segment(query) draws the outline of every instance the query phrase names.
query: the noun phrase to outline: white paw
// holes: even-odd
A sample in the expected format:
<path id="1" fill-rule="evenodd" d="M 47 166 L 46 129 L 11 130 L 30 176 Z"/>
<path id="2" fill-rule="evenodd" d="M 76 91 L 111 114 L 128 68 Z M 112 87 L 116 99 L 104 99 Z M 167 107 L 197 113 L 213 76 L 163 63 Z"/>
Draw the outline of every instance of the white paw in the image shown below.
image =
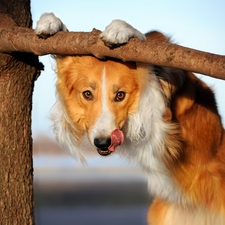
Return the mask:
<path id="1" fill-rule="evenodd" d="M 58 18 L 52 13 L 44 13 L 40 18 L 37 23 L 36 30 L 35 28 L 35 32 L 38 36 L 47 37 L 53 35 L 58 32 L 61 31 L 67 31 L 67 29 L 66 27 L 59 18 Z"/>
<path id="2" fill-rule="evenodd" d="M 134 37 L 139 39 L 140 40 L 145 41 L 146 39 L 145 35 L 140 32 L 124 21 L 120 20 L 113 20 L 105 29 L 100 35 L 100 38 L 105 42 L 113 44 L 120 44 L 127 43 L 130 39 Z"/>

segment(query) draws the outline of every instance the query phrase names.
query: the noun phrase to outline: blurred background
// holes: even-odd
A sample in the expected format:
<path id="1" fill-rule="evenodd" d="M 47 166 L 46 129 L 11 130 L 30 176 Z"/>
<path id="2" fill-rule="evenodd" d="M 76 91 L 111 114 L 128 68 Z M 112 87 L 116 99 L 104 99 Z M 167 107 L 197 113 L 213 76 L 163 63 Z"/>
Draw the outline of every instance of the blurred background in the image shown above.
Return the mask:
<path id="1" fill-rule="evenodd" d="M 55 101 L 55 87 L 56 77 L 54 72 L 55 62 L 50 56 L 44 56 L 39 59 L 45 65 L 45 70 L 35 83 L 33 99 L 32 126 L 34 150 L 35 214 L 37 225 L 48 225 L 77 224 L 81 225 L 94 224 L 120 225 L 129 224 L 147 225 L 146 216 L 152 197 L 148 195 L 145 176 L 138 167 L 133 167 L 115 155 L 103 158 L 91 152 L 86 155 L 89 166 L 80 166 L 58 146 L 51 131 L 51 124 L 48 118 L 49 112 Z M 31 7 L 34 29 L 41 14 L 45 12 L 52 12 L 64 22 L 70 31 L 90 31 L 94 28 L 102 30 L 114 19 L 123 19 L 144 33 L 153 30 L 158 30 L 172 37 L 175 42 L 183 46 L 217 54 L 225 55 L 225 31 L 224 27 L 225 17 L 225 0 L 195 0 L 183 1 L 177 0 L 163 1 L 141 0 L 137 1 L 129 0 L 120 1 L 86 0 L 79 1 L 73 0 L 31 0 Z M 197 74 L 205 82 L 214 89 L 220 113 L 223 119 L 223 123 L 225 126 L 225 81 L 220 80 Z"/>

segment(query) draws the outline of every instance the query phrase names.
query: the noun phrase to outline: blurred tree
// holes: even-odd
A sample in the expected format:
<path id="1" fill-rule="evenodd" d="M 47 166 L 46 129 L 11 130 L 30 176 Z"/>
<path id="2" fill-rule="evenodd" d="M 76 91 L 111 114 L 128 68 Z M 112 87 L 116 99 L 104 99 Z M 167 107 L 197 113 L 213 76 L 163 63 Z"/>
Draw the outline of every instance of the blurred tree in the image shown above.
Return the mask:
<path id="1" fill-rule="evenodd" d="M 39 67 L 38 57 L 33 54 L 23 53 L 6 54 L 0 53 L 0 166 L 1 170 L 0 175 L 0 225 L 7 225 L 16 224 L 23 225 L 34 224 L 34 212 L 33 189 L 33 173 L 32 150 L 31 123 L 32 95 L 35 80 L 39 74 L 38 65 Z M 18 26 L 31 28 L 32 22 L 30 8 L 30 0 L 0 0 L 0 27 L 7 26 Z"/>

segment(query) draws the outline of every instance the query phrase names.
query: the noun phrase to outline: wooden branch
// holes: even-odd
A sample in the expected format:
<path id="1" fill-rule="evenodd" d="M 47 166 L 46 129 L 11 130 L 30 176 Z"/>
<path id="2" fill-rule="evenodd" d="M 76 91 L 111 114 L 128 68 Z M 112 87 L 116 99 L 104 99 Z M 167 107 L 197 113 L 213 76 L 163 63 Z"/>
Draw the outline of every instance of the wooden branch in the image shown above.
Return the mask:
<path id="1" fill-rule="evenodd" d="M 91 33 L 79 32 L 60 32 L 53 36 L 46 39 L 42 39 L 36 36 L 33 30 L 27 28 L 17 27 L 7 27 L 0 27 L 0 52 L 26 52 L 33 53 L 37 55 L 55 54 L 66 55 L 93 55 L 99 58 L 110 57 L 117 58 L 126 61 L 133 61 L 144 62 L 161 66 L 176 68 L 203 74 L 216 78 L 223 79 L 225 80 L 225 56 L 222 56 L 199 51 L 168 43 L 163 43 L 152 41 L 142 42 L 136 39 L 132 39 L 125 45 L 112 49 L 106 46 L 99 37 L 100 31 L 94 29 Z"/>

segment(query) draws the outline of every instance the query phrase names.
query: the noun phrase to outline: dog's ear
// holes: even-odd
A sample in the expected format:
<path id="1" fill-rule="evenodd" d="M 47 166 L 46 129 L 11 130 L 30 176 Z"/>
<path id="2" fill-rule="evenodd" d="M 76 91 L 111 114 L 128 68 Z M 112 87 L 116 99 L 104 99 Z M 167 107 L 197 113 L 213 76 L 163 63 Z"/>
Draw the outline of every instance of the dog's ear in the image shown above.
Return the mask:
<path id="1" fill-rule="evenodd" d="M 59 96 L 55 104 L 52 109 L 52 112 L 50 118 L 51 119 L 53 124 L 52 125 L 53 131 L 55 134 L 57 140 L 61 147 L 69 153 L 77 162 L 82 164 L 86 164 L 86 161 L 84 157 L 81 152 L 83 149 L 85 145 L 84 140 L 82 140 L 80 136 L 81 136 L 75 126 L 70 119 L 61 100 L 60 101 L 60 97 Z"/>
<path id="2" fill-rule="evenodd" d="M 154 67 L 151 65 L 143 63 L 136 63 L 137 67 L 139 82 L 140 91 L 139 104 L 136 112 L 129 116 L 128 121 L 128 130 L 127 134 L 128 138 L 130 138 L 132 142 L 137 143 L 146 140 L 150 138 L 155 140 L 156 142 L 161 140 L 162 131 L 164 128 L 164 123 L 162 119 L 166 111 L 166 102 L 165 95 L 163 92 L 162 88 L 158 79 L 154 72 Z"/>
<path id="3" fill-rule="evenodd" d="M 143 156 L 145 161 L 150 159 L 149 152 L 154 152 L 159 155 L 163 156 L 166 161 L 170 160 L 177 157 L 180 150 L 181 145 L 180 136 L 180 132 L 179 128 L 175 122 L 171 122 L 171 112 L 167 104 L 167 97 L 160 83 L 160 81 L 154 71 L 154 66 L 142 63 L 137 63 L 137 68 L 139 80 L 140 90 L 139 104 L 137 110 L 132 114 L 128 117 L 127 126 L 127 138 L 131 140 L 135 144 L 141 146 L 148 146 L 145 152 L 139 153 L 138 152 L 140 160 Z"/>

